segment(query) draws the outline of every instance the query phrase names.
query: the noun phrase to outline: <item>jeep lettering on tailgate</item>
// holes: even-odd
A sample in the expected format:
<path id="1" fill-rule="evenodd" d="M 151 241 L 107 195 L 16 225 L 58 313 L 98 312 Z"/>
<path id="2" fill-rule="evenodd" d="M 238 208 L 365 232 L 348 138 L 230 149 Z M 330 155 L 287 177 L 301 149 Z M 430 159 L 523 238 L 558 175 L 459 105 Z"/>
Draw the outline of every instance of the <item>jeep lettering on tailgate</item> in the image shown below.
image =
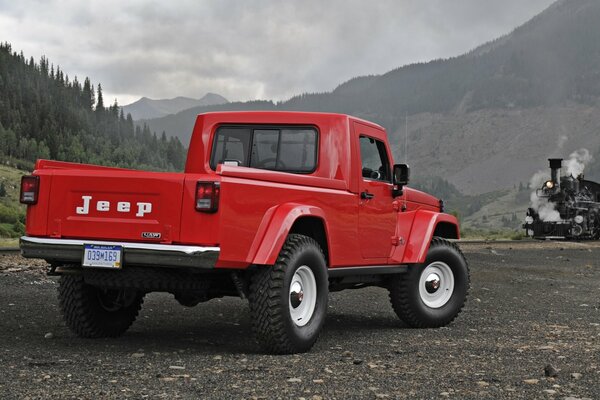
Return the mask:
<path id="1" fill-rule="evenodd" d="M 146 214 L 151 213 L 152 209 L 152 203 L 136 202 L 137 211 L 135 215 L 137 217 L 142 217 Z M 82 215 L 89 214 L 91 200 L 93 199 L 93 196 L 82 196 L 83 205 L 76 208 L 76 213 Z M 116 208 L 117 212 L 122 213 L 131 213 L 131 202 L 117 202 Z M 110 211 L 111 207 L 111 203 L 108 201 L 96 201 L 96 211 L 103 212 Z"/>
<path id="2" fill-rule="evenodd" d="M 258 345 L 266 352 L 280 354 L 310 351 L 325 321 L 330 291 L 377 286 L 389 291 L 392 309 L 409 327 L 434 328 L 449 325 L 463 308 L 469 286 L 469 273 L 466 260 L 453 239 L 459 239 L 458 220 L 444 212 L 442 200 L 408 187 L 409 169 L 406 164 L 394 164 L 386 132 L 381 126 L 343 114 L 258 111 L 205 113 L 197 116 L 184 173 L 150 172 L 38 160 L 33 174 L 22 179 L 21 201 L 27 205 L 26 234 L 20 239 L 23 256 L 47 259 L 52 275 L 59 275 L 59 299 L 67 326 L 80 337 L 113 337 L 124 333 L 136 318 L 145 294 L 156 291 L 172 293 L 179 303 L 187 307 L 227 295 L 249 300 L 251 320 Z M 78 193 L 76 199 L 66 207 L 61 201 L 66 193 Z"/>

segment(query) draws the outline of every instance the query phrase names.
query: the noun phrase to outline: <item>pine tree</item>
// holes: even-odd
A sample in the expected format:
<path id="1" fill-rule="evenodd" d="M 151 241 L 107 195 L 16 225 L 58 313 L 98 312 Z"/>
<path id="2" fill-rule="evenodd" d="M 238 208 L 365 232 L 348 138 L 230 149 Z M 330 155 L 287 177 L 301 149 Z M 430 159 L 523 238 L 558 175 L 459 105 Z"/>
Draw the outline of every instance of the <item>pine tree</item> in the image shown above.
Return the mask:
<path id="1" fill-rule="evenodd" d="M 101 85 L 99 82 L 97 89 L 97 96 L 96 111 L 99 112 L 103 111 L 105 110 L 104 106 L 102 90 Z"/>
<path id="2" fill-rule="evenodd" d="M 88 77 L 86 77 L 84 82 L 82 94 L 82 105 L 88 110 L 92 110 L 95 103 L 95 101 L 94 90 Z"/>

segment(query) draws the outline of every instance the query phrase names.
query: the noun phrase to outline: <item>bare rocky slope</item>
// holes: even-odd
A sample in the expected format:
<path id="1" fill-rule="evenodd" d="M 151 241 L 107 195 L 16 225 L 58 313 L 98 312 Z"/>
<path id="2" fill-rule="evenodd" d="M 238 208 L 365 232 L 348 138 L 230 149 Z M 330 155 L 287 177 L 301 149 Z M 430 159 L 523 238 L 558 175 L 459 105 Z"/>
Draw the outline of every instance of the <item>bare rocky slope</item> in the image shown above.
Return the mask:
<path id="1" fill-rule="evenodd" d="M 415 176 L 439 176 L 451 182 L 464 194 L 477 194 L 512 187 L 520 183 L 527 184 L 535 172 L 548 169 L 547 157 L 568 158 L 571 153 L 585 147 L 597 157 L 600 153 L 600 111 L 598 107 L 573 104 L 564 106 L 540 107 L 528 109 L 487 109 L 464 114 L 421 114 L 409 117 L 409 160 Z M 391 133 L 397 159 L 403 159 L 404 131 L 398 130 Z M 600 181 L 600 176 L 589 176 Z"/>

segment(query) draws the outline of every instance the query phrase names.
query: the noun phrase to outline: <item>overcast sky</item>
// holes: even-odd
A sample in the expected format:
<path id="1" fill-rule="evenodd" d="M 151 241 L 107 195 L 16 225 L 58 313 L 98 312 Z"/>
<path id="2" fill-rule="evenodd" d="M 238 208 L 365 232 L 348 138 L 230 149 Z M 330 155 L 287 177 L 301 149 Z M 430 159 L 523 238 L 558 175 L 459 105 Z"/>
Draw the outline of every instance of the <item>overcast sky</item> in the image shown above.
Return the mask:
<path id="1" fill-rule="evenodd" d="M 106 102 L 117 100 L 123 106 L 143 96 L 157 99 L 184 96 L 199 98 L 207 92 L 215 92 L 231 100 L 269 99 L 282 100 L 303 92 L 326 91 L 355 76 L 382 73 L 406 64 L 459 55 L 485 42 L 507 33 L 548 7 L 554 0 L 254 0 L 179 0 L 175 1 L 123 0 L 0 0 L 0 41 L 11 43 L 14 49 L 38 60 L 43 54 L 72 77 L 89 77 L 94 84 L 102 83 Z"/>

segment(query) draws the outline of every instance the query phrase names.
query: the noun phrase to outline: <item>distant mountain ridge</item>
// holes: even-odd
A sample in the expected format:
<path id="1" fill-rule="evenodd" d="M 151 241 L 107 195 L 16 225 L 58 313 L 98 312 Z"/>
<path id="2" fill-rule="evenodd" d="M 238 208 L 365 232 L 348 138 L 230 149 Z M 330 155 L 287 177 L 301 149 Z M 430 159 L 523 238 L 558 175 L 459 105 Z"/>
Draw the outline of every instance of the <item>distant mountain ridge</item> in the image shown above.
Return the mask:
<path id="1" fill-rule="evenodd" d="M 600 47 L 600 0 L 561 0 L 510 33 L 458 57 L 405 66 L 381 75 L 358 77 L 341 84 L 333 92 L 301 94 L 278 104 L 269 101 L 240 103 L 192 108 L 171 116 L 145 121 L 152 130 L 179 137 L 184 144 L 188 143 L 196 115 L 202 112 L 224 110 L 287 110 L 337 112 L 355 115 L 382 124 L 388 131 L 396 159 L 404 159 L 402 142 L 405 134 L 405 116 L 408 115 L 409 159 L 415 176 L 438 176 L 448 180 L 465 193 L 483 193 L 528 181 L 533 172 L 544 168 L 547 156 L 568 154 L 579 147 L 586 147 L 600 159 Z M 563 136 L 569 137 L 563 148 L 556 145 Z"/>
<path id="2" fill-rule="evenodd" d="M 137 101 L 128 105 L 122 107 L 125 114 L 131 114 L 134 120 L 157 118 L 176 113 L 194 107 L 210 106 L 224 104 L 228 103 L 228 100 L 222 96 L 214 93 L 208 93 L 199 99 L 195 99 L 181 96 L 170 99 L 163 99 L 155 100 L 144 97 Z"/>

